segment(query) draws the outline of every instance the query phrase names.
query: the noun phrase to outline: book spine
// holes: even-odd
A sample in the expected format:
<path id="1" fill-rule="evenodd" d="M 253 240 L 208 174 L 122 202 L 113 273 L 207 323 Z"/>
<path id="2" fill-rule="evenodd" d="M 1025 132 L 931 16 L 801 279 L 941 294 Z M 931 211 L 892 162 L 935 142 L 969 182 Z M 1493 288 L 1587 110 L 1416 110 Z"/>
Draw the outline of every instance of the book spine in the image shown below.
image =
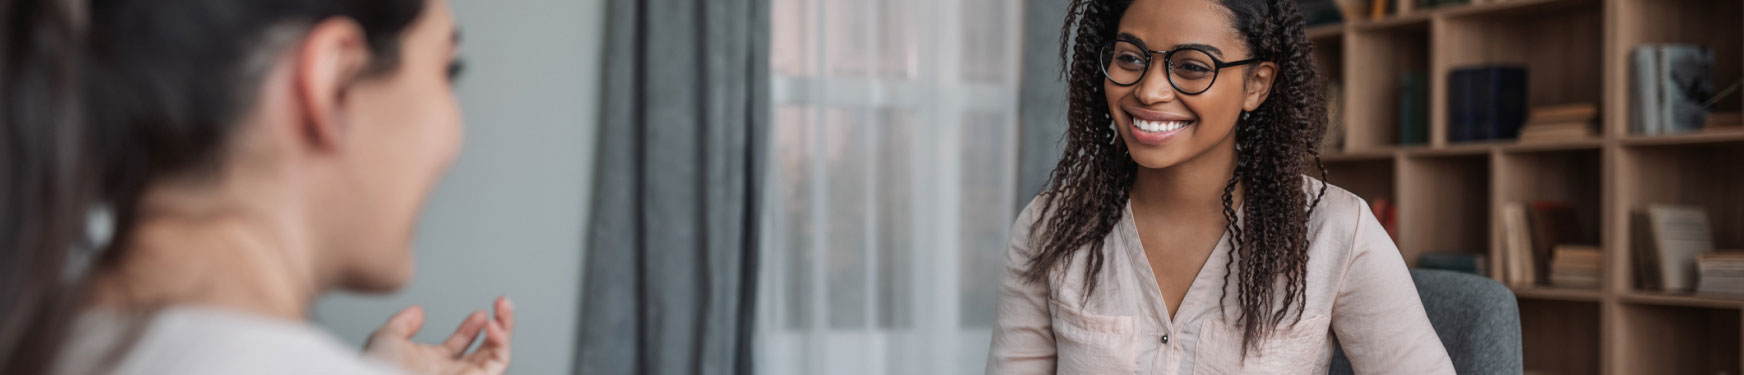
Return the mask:
<path id="1" fill-rule="evenodd" d="M 1498 70 L 1498 91 L 1497 96 L 1499 100 L 1495 121 L 1496 128 L 1493 133 L 1494 139 L 1514 139 L 1518 137 L 1520 129 L 1524 124 L 1526 113 L 1529 72 L 1522 68 L 1514 67 L 1509 67 Z"/>

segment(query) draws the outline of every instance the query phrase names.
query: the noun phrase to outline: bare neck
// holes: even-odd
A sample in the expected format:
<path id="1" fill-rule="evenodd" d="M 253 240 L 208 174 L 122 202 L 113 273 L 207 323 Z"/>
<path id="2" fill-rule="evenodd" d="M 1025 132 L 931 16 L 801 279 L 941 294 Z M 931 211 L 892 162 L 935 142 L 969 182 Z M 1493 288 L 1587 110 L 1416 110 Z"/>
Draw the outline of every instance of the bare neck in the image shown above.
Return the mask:
<path id="1" fill-rule="evenodd" d="M 128 310 L 171 305 L 190 305 L 225 309 L 295 320 L 306 319 L 310 306 L 322 288 L 315 257 L 294 215 L 287 214 L 295 199 L 266 189 L 250 189 L 243 185 L 208 188 L 174 187 L 153 188 L 141 200 L 139 213 L 128 242 L 111 250 L 125 252 L 96 273 L 91 304 L 98 308 Z"/>
<path id="2" fill-rule="evenodd" d="M 1166 168 L 1156 169 L 1137 167 L 1130 197 L 1130 203 L 1135 214 L 1142 212 L 1148 216 L 1184 219 L 1200 219 L 1213 216 L 1221 217 L 1223 212 L 1223 196 L 1236 167 L 1236 157 L 1232 141 L 1215 147 L 1200 155 Z M 1239 183 L 1231 193 L 1232 204 L 1238 206 L 1242 198 L 1242 189 Z"/>

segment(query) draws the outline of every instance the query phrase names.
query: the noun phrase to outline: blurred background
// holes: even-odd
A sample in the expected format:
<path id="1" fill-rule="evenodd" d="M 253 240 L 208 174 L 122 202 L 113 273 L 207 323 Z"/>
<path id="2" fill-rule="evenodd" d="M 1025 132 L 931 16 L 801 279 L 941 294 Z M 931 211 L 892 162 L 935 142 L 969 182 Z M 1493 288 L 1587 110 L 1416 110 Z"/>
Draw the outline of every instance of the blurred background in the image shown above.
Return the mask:
<path id="1" fill-rule="evenodd" d="M 515 298 L 523 322 L 515 340 L 515 373 L 961 374 L 982 372 L 992 324 L 995 288 L 1010 225 L 1058 159 L 1066 100 L 1057 56 L 1066 0 L 503 0 L 452 2 L 465 36 L 468 73 L 458 90 L 468 124 L 465 148 L 427 207 L 417 237 L 418 273 L 409 289 L 391 296 L 332 296 L 320 303 L 315 319 L 355 343 L 406 304 L 424 305 L 433 323 L 419 338 L 435 342 L 445 327 L 501 293 Z M 1413 267 L 1477 274 L 1500 285 L 1510 296 L 1490 303 L 1518 322 L 1518 360 L 1528 372 L 1545 374 L 1738 373 L 1744 358 L 1744 254 L 1744 215 L 1744 132 L 1737 83 L 1744 74 L 1744 0 L 1301 0 L 1332 112 L 1322 154 L 1331 182 L 1367 199 Z"/>

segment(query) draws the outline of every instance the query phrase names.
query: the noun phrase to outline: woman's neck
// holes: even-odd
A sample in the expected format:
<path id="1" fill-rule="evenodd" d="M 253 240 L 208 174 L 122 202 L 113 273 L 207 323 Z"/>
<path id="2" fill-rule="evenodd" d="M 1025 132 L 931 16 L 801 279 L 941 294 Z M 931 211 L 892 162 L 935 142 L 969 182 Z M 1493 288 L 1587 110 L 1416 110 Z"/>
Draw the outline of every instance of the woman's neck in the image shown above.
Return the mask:
<path id="1" fill-rule="evenodd" d="M 190 305 L 225 309 L 302 321 L 321 288 L 314 256 L 294 220 L 286 220 L 284 203 L 296 201 L 288 197 L 253 194 L 251 199 L 240 199 L 235 189 L 184 189 L 168 188 L 148 192 L 141 200 L 139 213 L 128 242 L 111 250 L 124 252 L 111 264 L 99 269 L 94 284 L 92 303 L 95 308 L 127 310 L 175 305 Z"/>
<path id="2" fill-rule="evenodd" d="M 1135 212 L 1167 213 L 1171 217 L 1200 217 L 1204 215 L 1223 215 L 1223 195 L 1236 167 L 1236 156 L 1232 141 L 1216 146 L 1204 153 L 1166 168 L 1154 169 L 1137 166 L 1129 202 Z M 1232 204 L 1239 207 L 1243 192 L 1239 183 L 1231 193 Z"/>

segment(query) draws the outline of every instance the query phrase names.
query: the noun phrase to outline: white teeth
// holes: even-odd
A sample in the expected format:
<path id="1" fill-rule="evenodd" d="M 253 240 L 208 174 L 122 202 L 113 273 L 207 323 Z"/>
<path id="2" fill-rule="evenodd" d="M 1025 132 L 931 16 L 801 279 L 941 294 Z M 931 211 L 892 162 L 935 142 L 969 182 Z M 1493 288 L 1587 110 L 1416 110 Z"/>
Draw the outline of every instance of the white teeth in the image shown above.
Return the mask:
<path id="1" fill-rule="evenodd" d="M 1184 127 L 1190 124 L 1190 122 L 1184 121 L 1150 121 L 1138 119 L 1134 119 L 1133 123 L 1136 127 L 1145 132 L 1149 132 L 1153 133 L 1173 131 Z"/>

